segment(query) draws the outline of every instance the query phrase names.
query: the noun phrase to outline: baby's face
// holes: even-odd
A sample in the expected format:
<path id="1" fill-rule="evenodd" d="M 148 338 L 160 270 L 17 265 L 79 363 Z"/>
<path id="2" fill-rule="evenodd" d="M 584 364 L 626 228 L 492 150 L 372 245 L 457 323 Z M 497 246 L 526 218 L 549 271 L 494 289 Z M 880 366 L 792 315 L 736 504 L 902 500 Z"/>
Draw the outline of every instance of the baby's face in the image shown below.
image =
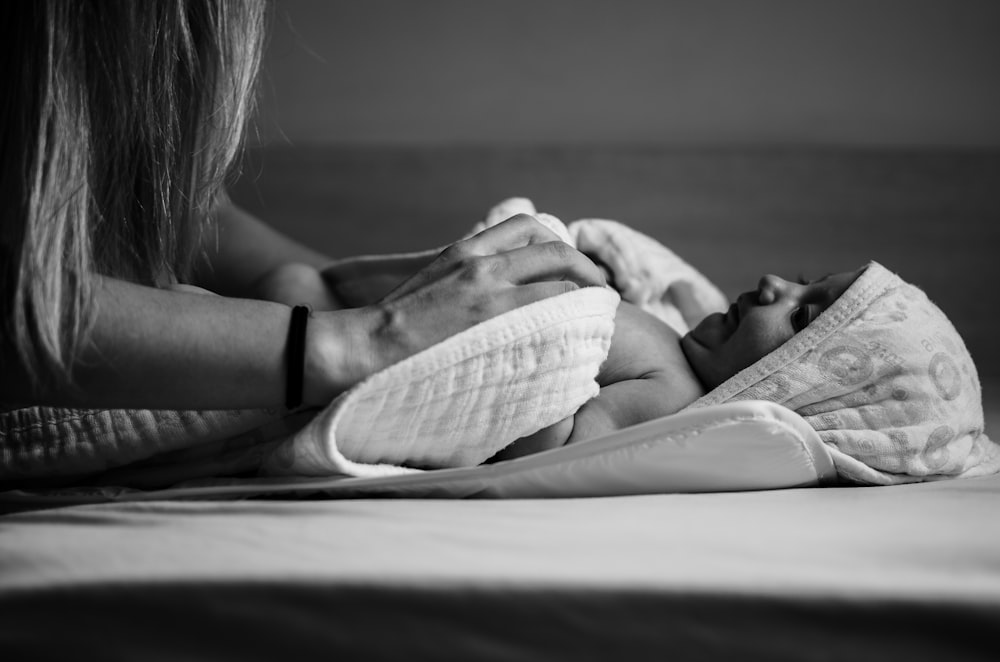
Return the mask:
<path id="1" fill-rule="evenodd" d="M 714 388 L 729 378 L 779 347 L 804 328 L 843 294 L 862 272 L 863 268 L 857 271 L 834 274 L 808 283 L 791 282 L 772 275 L 766 275 L 759 281 L 757 289 L 740 295 L 727 312 L 709 315 L 681 340 L 681 346 L 688 361 L 706 389 Z"/>

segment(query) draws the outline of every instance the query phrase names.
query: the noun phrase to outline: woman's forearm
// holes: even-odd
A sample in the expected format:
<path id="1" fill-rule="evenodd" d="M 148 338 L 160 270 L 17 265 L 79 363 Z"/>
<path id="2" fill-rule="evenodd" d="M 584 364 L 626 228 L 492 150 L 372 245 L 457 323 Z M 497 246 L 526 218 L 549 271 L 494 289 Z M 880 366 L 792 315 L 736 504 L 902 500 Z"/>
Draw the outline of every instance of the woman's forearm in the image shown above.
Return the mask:
<path id="1" fill-rule="evenodd" d="M 335 260 L 286 236 L 227 200 L 214 212 L 219 237 L 209 236 L 203 249 L 204 258 L 196 270 L 194 284 L 223 295 L 267 300 L 290 304 L 309 304 L 316 310 L 327 310 L 368 305 L 380 299 L 402 282 L 431 263 L 441 249 L 416 253 L 354 257 Z"/>
<path id="2" fill-rule="evenodd" d="M 331 258 L 288 237 L 227 200 L 214 212 L 218 235 L 209 234 L 203 247 L 204 260 L 197 266 L 195 284 L 222 295 L 252 298 L 261 298 L 260 286 L 270 273 L 287 264 L 306 265 L 318 270 L 332 262 Z"/>
<path id="3" fill-rule="evenodd" d="M 285 401 L 286 373 L 285 356 L 291 308 L 278 303 L 151 288 L 109 278 L 93 277 L 95 286 L 93 323 L 71 368 L 75 384 L 28 388 L 25 374 L 16 374 L 21 361 L 5 352 L 0 358 L 0 402 L 97 408 L 220 409 L 280 407 Z M 585 286 L 604 285 L 603 278 L 592 263 L 530 217 L 518 216 L 449 247 L 430 265 L 394 289 L 383 301 L 360 308 L 314 312 L 306 328 L 303 405 L 322 406 L 366 377 L 488 319 L 518 307 Z"/>
<path id="4" fill-rule="evenodd" d="M 98 280 L 95 322 L 73 371 L 74 385 L 43 387 L 40 392 L 25 394 L 23 381 L 12 379 L 9 372 L 1 380 L 3 401 L 92 408 L 215 409 L 278 407 L 284 404 L 286 380 L 285 352 L 291 309 L 281 304 L 154 289 L 104 277 Z M 362 311 L 323 314 L 306 332 L 323 333 L 322 352 L 310 352 L 309 376 L 325 379 L 323 390 L 307 385 L 308 404 L 323 405 L 335 396 L 337 387 L 327 373 L 340 373 L 345 389 L 353 378 L 349 361 L 358 348 L 344 349 L 359 334 L 354 328 Z"/>

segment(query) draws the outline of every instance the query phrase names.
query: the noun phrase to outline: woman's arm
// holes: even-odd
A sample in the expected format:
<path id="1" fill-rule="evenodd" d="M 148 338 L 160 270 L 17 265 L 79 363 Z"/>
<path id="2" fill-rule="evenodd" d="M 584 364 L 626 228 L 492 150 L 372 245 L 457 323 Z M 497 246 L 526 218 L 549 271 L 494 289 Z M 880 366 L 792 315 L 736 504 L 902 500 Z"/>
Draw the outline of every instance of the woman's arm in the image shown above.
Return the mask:
<path id="1" fill-rule="evenodd" d="M 289 307 L 274 303 L 151 288 L 97 276 L 93 325 L 73 370 L 75 385 L 59 384 L 29 390 L 13 356 L 0 356 L 0 402 L 62 406 L 167 409 L 231 409 L 281 406 L 284 402 L 286 368 L 284 358 L 290 315 Z M 517 307 L 582 286 L 604 284 L 599 271 L 583 255 L 564 244 L 532 218 L 522 215 L 451 246 L 428 266 L 375 305 L 355 309 L 314 313 L 307 327 L 303 404 L 321 407 L 365 377 L 480 322 Z"/>
<path id="2" fill-rule="evenodd" d="M 318 270 L 332 263 L 333 259 L 284 235 L 226 199 L 214 211 L 217 235 L 211 233 L 207 236 L 203 247 L 204 259 L 197 265 L 194 284 L 221 295 L 248 298 L 260 298 L 260 289 L 270 274 L 284 265 L 295 264 Z"/>
<path id="3" fill-rule="evenodd" d="M 335 310 L 348 307 L 359 307 L 375 303 L 407 279 L 430 264 L 440 254 L 440 249 L 417 253 L 340 259 L 336 260 L 293 240 L 227 200 L 217 209 L 218 238 L 211 236 L 204 247 L 205 259 L 198 265 L 194 284 L 219 294 L 279 302 L 289 305 L 306 304 L 317 310 Z"/>
<path id="4" fill-rule="evenodd" d="M 74 384 L 46 386 L 33 393 L 25 393 L 24 383 L 3 370 L 1 401 L 16 403 L 90 408 L 233 409 L 283 406 L 286 368 L 284 357 L 291 309 L 276 303 L 157 289 L 108 278 L 98 278 L 93 326 L 74 368 Z M 320 331 L 325 335 L 322 368 L 317 360 L 315 367 L 329 374 L 342 376 L 346 386 L 365 370 L 354 360 L 368 350 L 364 345 L 353 352 L 357 334 L 368 324 L 371 315 L 359 310 L 323 314 L 307 327 L 307 333 Z M 314 385 L 307 385 L 309 404 L 322 405 L 338 393 L 334 385 L 321 394 Z M 307 347 L 317 341 L 307 335 Z"/>

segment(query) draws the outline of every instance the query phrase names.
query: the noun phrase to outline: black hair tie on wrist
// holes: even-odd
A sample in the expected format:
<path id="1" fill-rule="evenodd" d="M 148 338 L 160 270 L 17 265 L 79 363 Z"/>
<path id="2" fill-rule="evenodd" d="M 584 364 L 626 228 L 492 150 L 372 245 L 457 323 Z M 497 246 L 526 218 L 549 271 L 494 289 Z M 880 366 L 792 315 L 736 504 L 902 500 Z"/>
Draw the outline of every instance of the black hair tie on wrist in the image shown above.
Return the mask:
<path id="1" fill-rule="evenodd" d="M 300 407 L 302 402 L 307 321 L 311 312 L 310 307 L 303 305 L 296 305 L 292 310 L 286 346 L 286 407 L 291 410 Z"/>

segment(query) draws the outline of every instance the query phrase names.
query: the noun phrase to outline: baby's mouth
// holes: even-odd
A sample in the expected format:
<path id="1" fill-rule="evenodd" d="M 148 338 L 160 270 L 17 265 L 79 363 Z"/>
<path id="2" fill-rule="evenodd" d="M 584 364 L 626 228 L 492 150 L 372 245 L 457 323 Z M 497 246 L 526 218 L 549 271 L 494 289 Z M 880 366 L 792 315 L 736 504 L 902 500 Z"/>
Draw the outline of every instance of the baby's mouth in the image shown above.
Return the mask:
<path id="1" fill-rule="evenodd" d="M 730 306 L 726 313 L 725 318 L 727 325 L 734 327 L 738 326 L 740 317 L 738 304 L 734 302 Z"/>

